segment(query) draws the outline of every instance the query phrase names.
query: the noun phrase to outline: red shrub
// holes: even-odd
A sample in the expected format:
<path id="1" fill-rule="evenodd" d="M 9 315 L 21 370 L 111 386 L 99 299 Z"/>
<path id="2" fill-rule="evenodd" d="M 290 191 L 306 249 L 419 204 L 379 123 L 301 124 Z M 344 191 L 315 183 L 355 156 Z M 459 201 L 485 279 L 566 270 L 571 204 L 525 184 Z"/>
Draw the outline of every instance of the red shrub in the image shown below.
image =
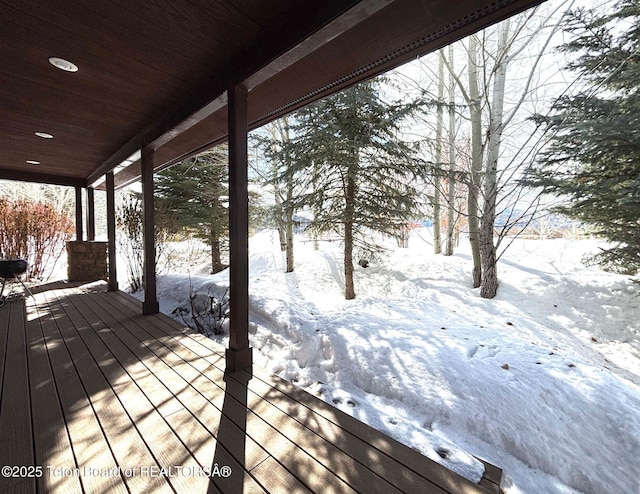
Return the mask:
<path id="1" fill-rule="evenodd" d="M 44 278 L 45 272 L 50 275 L 63 251 L 67 240 L 71 239 L 74 229 L 74 224 L 68 214 L 58 211 L 51 206 L 38 202 L 24 200 L 10 201 L 5 198 L 0 198 L 0 253 L 2 258 L 9 259 L 21 258 L 26 260 L 29 264 L 28 277 Z"/>

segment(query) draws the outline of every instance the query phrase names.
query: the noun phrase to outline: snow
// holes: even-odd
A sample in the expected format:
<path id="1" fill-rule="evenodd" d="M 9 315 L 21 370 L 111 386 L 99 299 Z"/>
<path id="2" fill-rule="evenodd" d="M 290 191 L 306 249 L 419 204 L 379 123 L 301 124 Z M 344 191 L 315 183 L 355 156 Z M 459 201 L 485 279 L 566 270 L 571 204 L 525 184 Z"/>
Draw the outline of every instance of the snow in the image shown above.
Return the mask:
<path id="1" fill-rule="evenodd" d="M 250 241 L 250 332 L 256 363 L 293 382 L 349 414 L 475 481 L 482 475 L 482 465 L 473 454 L 505 469 L 505 493 L 640 493 L 640 288 L 629 278 L 582 265 L 582 256 L 598 247 L 593 240 L 516 240 L 499 262 L 500 289 L 495 300 L 484 300 L 470 285 L 470 254 L 464 242 L 452 257 L 433 256 L 428 229 L 415 230 L 408 249 L 392 248 L 385 258 L 355 269 L 356 300 L 343 300 L 342 252 L 339 243 L 322 242 L 318 251 L 301 237 L 295 242 L 296 270 L 288 274 L 283 272 L 284 261 L 275 232 L 264 231 Z M 222 296 L 228 283 L 228 271 L 210 276 L 204 267 L 190 269 L 191 275 L 163 275 L 157 280 L 161 311 L 170 314 L 177 307 L 189 308 L 189 292 Z M 226 337 L 216 337 L 225 346 Z"/>

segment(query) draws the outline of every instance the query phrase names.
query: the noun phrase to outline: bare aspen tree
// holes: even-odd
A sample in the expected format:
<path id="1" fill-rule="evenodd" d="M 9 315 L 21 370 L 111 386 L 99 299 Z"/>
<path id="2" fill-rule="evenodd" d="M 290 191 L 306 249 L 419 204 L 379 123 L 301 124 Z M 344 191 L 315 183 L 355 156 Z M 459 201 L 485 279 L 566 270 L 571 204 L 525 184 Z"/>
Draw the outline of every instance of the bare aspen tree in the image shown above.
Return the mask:
<path id="1" fill-rule="evenodd" d="M 293 178 L 293 174 L 288 172 L 286 182 L 286 199 L 284 211 L 285 220 L 286 254 L 286 272 L 292 272 L 294 269 L 294 257 L 293 236 L 294 232 L 293 205 L 293 191 L 294 185 Z M 291 166 L 291 154 L 289 149 L 290 137 L 289 121 L 287 116 L 282 118 L 283 127 L 282 130 L 282 139 L 285 144 L 284 149 L 284 156 L 285 166 L 288 170 Z"/>
<path id="2" fill-rule="evenodd" d="M 484 200 L 480 231 L 480 245 L 482 270 L 481 285 L 481 296 L 486 299 L 495 297 L 498 286 L 496 255 L 496 247 L 493 239 L 496 214 L 496 204 L 498 193 L 498 162 L 504 126 L 503 115 L 506 75 L 509 58 L 506 54 L 508 51 L 510 20 L 505 20 L 498 25 L 497 61 L 494 70 L 492 101 L 489 118 L 489 126 L 486 163 L 484 177 Z"/>
<path id="3" fill-rule="evenodd" d="M 440 190 L 441 184 L 442 142 L 443 137 L 444 103 L 444 55 L 441 49 L 439 53 L 438 72 L 437 107 L 437 116 L 435 142 L 434 192 L 433 199 L 433 242 L 434 254 L 440 254 L 442 251 L 441 228 L 441 194 Z"/>
<path id="4" fill-rule="evenodd" d="M 286 250 L 286 241 L 282 201 L 282 193 L 280 189 L 280 182 L 274 179 L 273 183 L 275 207 L 275 221 L 277 226 L 281 253 Z M 279 140 L 277 124 L 276 122 L 272 122 L 267 126 L 271 140 L 272 154 L 277 154 L 279 145 L 278 142 Z M 279 164 L 277 160 L 273 159 L 271 162 L 271 177 L 277 177 L 279 173 Z"/>
<path id="5" fill-rule="evenodd" d="M 495 298 L 498 287 L 497 262 L 499 258 L 498 249 L 511 225 L 506 225 L 496 234 L 497 205 L 502 199 L 510 197 L 521 198 L 522 185 L 512 178 L 527 165 L 526 159 L 512 159 L 499 165 L 501 157 L 500 153 L 504 130 L 519 112 L 524 102 L 530 95 L 539 64 L 560 24 L 564 15 L 558 16 L 555 23 L 549 22 L 559 11 L 567 9 L 568 2 L 564 2 L 540 21 L 538 25 L 534 25 L 538 10 L 534 9 L 521 19 L 513 30 L 511 20 L 506 20 L 497 25 L 497 45 L 489 58 L 495 60 L 492 71 L 491 99 L 484 171 L 483 203 L 480 227 L 480 240 L 482 271 L 480 293 L 483 298 Z M 543 29 L 549 28 L 549 33 L 531 59 L 524 83 L 518 90 L 519 96 L 505 111 L 505 104 L 508 68 L 511 62 L 528 48 L 531 41 L 540 35 Z M 514 215 L 512 209 L 508 214 L 513 226 L 522 215 Z M 537 211 L 539 199 L 533 199 L 527 207 Z M 535 156 L 536 152 L 532 151 L 528 156 Z"/>
<path id="6" fill-rule="evenodd" d="M 467 84 L 455 71 L 453 65 L 445 58 L 445 66 L 455 80 L 469 111 L 471 142 L 471 164 L 465 179 L 468 187 L 467 208 L 468 230 L 473 262 L 473 287 L 480 287 L 481 297 L 492 298 L 496 295 L 498 286 L 497 268 L 498 248 L 513 226 L 527 217 L 528 222 L 537 211 L 539 200 L 535 197 L 526 206 L 522 199 L 522 186 L 516 178 L 543 145 L 542 141 L 522 136 L 508 136 L 514 144 L 508 149 L 509 159 L 501 155 L 501 146 L 504 140 L 504 131 L 536 91 L 539 64 L 560 24 L 562 16 L 556 15 L 567 8 L 567 1 L 542 16 L 537 8 L 511 20 L 504 21 L 495 27 L 469 37 L 467 43 Z M 509 70 L 512 61 L 524 55 L 530 61 L 525 71 Z M 505 223 L 496 228 L 496 219 L 501 212 L 507 218 Z M 538 44 L 534 42 L 544 30 L 548 30 L 547 36 Z M 514 213 L 515 206 L 524 207 L 525 213 Z M 481 61 L 478 56 L 479 50 L 483 56 Z"/>
<path id="7" fill-rule="evenodd" d="M 481 193 L 481 186 L 483 166 L 483 154 L 482 95 L 480 91 L 478 64 L 478 36 L 472 34 L 469 38 L 468 57 L 468 88 L 456 74 L 453 65 L 444 60 L 450 77 L 454 79 L 469 109 L 471 130 L 471 161 L 470 172 L 467 178 L 467 202 L 468 236 L 470 244 L 473 265 L 472 272 L 472 281 L 474 289 L 481 285 L 481 259 L 479 237 L 479 201 Z"/>
<path id="8" fill-rule="evenodd" d="M 319 176 L 318 178 L 319 170 L 318 163 L 314 159 L 312 166 L 313 171 L 312 186 L 314 190 L 318 190 L 319 184 Z M 314 223 L 311 227 L 312 236 L 313 240 L 313 248 L 315 251 L 319 250 L 319 234 L 318 229 Z M 315 218 L 319 216 L 320 210 L 319 212 L 320 207 L 319 203 L 313 203 L 313 217 Z"/>
<path id="9" fill-rule="evenodd" d="M 478 40 L 476 35 L 471 35 L 469 39 L 468 57 L 469 91 L 467 102 L 469 107 L 471 128 L 471 168 L 469 178 L 467 199 L 468 233 L 471 250 L 473 265 L 472 273 L 473 287 L 478 288 L 481 283 L 481 264 L 479 240 L 479 230 L 478 201 L 480 193 L 480 188 L 483 154 L 482 131 L 482 113 L 480 95 L 478 83 L 478 71 L 477 48 Z"/>
<path id="10" fill-rule="evenodd" d="M 261 177 L 273 185 L 275 208 L 274 216 L 278 231 L 281 252 L 285 252 L 286 261 L 285 272 L 292 272 L 294 268 L 293 240 L 294 224 L 294 206 L 293 201 L 295 181 L 291 168 L 291 141 L 289 117 L 287 116 L 268 124 L 268 139 L 260 139 L 259 144 L 266 150 L 267 156 L 271 164 L 269 173 L 269 177 Z"/>
<path id="11" fill-rule="evenodd" d="M 447 225 L 445 250 L 444 255 L 449 256 L 453 255 L 454 245 L 455 211 L 454 212 L 455 194 L 455 183 L 456 149 L 456 125 L 455 94 L 456 84 L 455 79 L 452 73 L 454 68 L 454 55 L 453 46 L 449 45 L 449 63 L 451 70 L 449 76 L 448 97 L 449 137 L 448 141 L 449 155 L 447 205 Z"/>

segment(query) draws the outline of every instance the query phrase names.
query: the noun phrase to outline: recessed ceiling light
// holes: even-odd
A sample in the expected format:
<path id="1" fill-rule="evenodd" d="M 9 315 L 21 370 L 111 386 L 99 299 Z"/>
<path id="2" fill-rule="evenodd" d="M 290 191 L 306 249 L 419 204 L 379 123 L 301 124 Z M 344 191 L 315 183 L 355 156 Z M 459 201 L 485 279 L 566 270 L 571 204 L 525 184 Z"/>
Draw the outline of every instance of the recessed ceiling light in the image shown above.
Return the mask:
<path id="1" fill-rule="evenodd" d="M 26 160 L 26 163 L 34 165 L 40 165 L 40 162 L 35 160 Z"/>
<path id="2" fill-rule="evenodd" d="M 51 57 L 47 60 L 54 66 L 62 70 L 70 72 L 76 72 L 79 70 L 77 66 L 71 62 L 67 60 L 61 58 L 55 57 Z"/>
<path id="3" fill-rule="evenodd" d="M 52 139 L 54 136 L 51 134 L 44 132 L 35 132 L 35 135 L 42 138 L 48 139 Z"/>

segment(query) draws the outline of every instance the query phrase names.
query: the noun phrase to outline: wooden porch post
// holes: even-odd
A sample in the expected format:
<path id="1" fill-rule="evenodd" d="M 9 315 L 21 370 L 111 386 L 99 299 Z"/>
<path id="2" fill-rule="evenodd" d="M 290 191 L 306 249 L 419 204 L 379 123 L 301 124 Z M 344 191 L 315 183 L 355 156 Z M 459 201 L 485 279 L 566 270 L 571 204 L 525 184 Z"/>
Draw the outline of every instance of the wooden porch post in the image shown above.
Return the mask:
<path id="1" fill-rule="evenodd" d="M 247 89 L 239 85 L 232 85 L 228 91 L 229 185 L 230 283 L 230 334 L 229 347 L 226 352 L 226 368 L 230 371 L 252 368 L 252 350 L 249 346 L 248 329 L 248 314 L 249 310 L 248 287 L 249 280 L 248 273 L 248 159 L 247 142 L 248 134 L 247 111 Z"/>
<path id="2" fill-rule="evenodd" d="M 94 190 L 91 186 L 86 189 L 86 204 L 87 208 L 86 215 L 87 237 L 88 241 L 95 241 L 95 211 Z"/>
<path id="3" fill-rule="evenodd" d="M 116 235 L 115 214 L 114 173 L 111 171 L 106 174 L 106 191 L 107 213 L 108 260 L 108 291 L 117 291 L 118 287 L 116 265 Z"/>
<path id="4" fill-rule="evenodd" d="M 76 216 L 75 214 L 76 237 L 76 241 L 83 241 L 83 223 L 82 200 L 82 188 L 79 186 L 75 186 L 75 208 Z"/>
<path id="5" fill-rule="evenodd" d="M 142 187 L 143 201 L 142 199 L 143 221 L 144 259 L 143 276 L 143 284 L 145 293 L 145 297 L 142 306 L 142 310 L 145 315 L 155 314 L 159 312 L 159 306 L 156 289 L 155 256 L 154 219 L 154 197 L 153 168 L 154 150 L 143 141 L 141 164 Z"/>

